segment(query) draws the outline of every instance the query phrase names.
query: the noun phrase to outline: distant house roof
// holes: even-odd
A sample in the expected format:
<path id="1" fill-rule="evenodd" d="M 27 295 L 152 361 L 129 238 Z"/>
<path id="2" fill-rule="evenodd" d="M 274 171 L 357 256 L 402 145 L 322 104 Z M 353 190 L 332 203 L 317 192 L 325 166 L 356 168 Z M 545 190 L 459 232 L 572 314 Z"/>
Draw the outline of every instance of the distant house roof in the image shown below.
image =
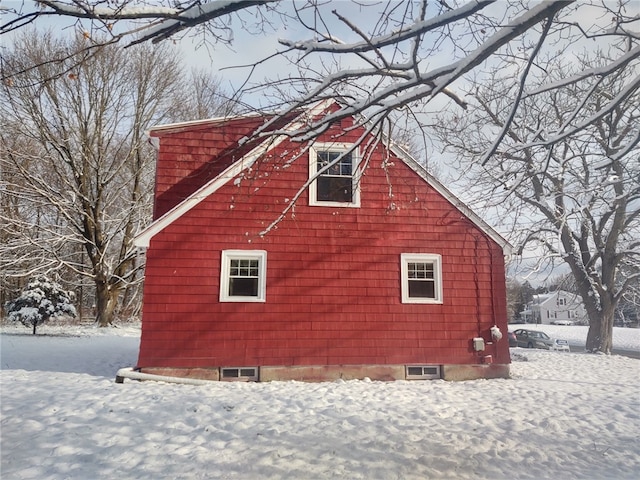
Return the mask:
<path id="1" fill-rule="evenodd" d="M 532 303 L 536 304 L 540 304 L 544 303 L 548 300 L 555 297 L 556 295 L 555 291 L 554 293 L 538 294 L 533 295 L 533 298 Z"/>
<path id="2" fill-rule="evenodd" d="M 561 290 L 555 290 L 555 291 L 543 294 L 534 294 L 531 304 L 536 305 L 543 305 L 551 301 L 555 302 L 558 297 L 564 297 L 569 299 L 573 302 L 577 300 L 580 304 L 582 302 L 578 299 L 578 295 L 567 291 Z"/>
<path id="3" fill-rule="evenodd" d="M 268 137 L 261 142 L 254 142 L 250 150 L 215 177 L 178 204 L 155 220 L 135 236 L 134 244 L 139 247 L 148 247 L 150 242 L 153 237 L 211 195 L 228 182 L 253 165 L 257 160 L 289 137 L 285 134 L 274 137 Z M 429 185 L 450 202 L 474 224 L 501 247 L 505 255 L 511 255 L 512 249 L 511 244 L 432 175 L 417 161 L 410 154 L 390 140 L 386 139 L 386 147 L 407 165 Z M 164 134 L 224 124 L 228 119 L 215 118 L 156 126 L 150 130 L 150 135 L 160 136 Z M 294 132 L 302 127 L 308 118 L 316 116 L 326 110 L 333 102 L 324 101 L 317 104 L 313 107 L 294 117 L 280 130 L 286 132 Z"/>

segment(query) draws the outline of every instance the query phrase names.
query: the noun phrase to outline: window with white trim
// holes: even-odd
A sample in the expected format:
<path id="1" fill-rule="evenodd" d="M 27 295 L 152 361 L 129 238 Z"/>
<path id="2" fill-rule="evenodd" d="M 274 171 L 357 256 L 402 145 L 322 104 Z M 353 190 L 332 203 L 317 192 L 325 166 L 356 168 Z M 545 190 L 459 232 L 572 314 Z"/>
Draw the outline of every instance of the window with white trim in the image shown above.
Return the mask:
<path id="1" fill-rule="evenodd" d="M 442 303 L 442 279 L 441 256 L 437 254 L 401 254 L 401 268 L 402 282 L 401 286 L 403 303 L 425 303 L 438 304 Z"/>
<path id="2" fill-rule="evenodd" d="M 358 156 L 358 149 L 349 144 L 337 143 L 319 143 L 311 147 L 309 153 L 309 174 L 310 178 L 318 177 L 309 185 L 309 204 L 317 206 L 359 206 L 359 191 L 357 178 Z"/>
<path id="3" fill-rule="evenodd" d="M 223 250 L 222 255 L 220 290 L 220 302 L 264 302 L 266 298 L 266 251 L 258 250 Z"/>

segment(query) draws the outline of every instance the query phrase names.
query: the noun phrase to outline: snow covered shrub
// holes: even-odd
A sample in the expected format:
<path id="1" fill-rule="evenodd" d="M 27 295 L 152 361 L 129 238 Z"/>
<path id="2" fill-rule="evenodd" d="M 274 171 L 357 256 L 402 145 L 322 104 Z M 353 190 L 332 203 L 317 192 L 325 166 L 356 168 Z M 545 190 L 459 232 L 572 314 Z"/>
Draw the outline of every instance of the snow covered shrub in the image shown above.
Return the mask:
<path id="1" fill-rule="evenodd" d="M 71 301 L 72 294 L 62 289 L 60 285 L 50 280 L 46 276 L 42 275 L 29 282 L 19 297 L 12 301 L 7 302 L 5 306 L 8 313 L 8 319 L 12 321 L 20 321 L 24 326 L 33 326 L 33 334 L 36 334 L 36 330 L 37 326 L 42 324 L 52 318 L 64 316 L 76 317 L 76 311 Z"/>

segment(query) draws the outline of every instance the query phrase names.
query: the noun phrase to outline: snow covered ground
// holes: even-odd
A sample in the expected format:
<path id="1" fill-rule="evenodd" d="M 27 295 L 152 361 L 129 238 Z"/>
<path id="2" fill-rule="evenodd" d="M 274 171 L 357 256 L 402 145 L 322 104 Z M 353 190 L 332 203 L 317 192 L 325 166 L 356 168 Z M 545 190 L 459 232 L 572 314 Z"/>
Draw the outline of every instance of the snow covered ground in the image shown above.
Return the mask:
<path id="1" fill-rule="evenodd" d="M 114 374 L 121 367 L 135 365 L 140 331 L 134 327 L 114 329 L 41 327 L 39 336 L 31 336 L 25 327 L 2 327 L 1 346 L 1 479 L 25 479 L 386 479 L 640 479 L 640 360 L 625 357 L 512 349 L 512 378 L 451 383 L 442 381 L 398 382 L 345 381 L 315 384 L 295 382 L 251 383 L 215 383 L 198 386 L 128 381 L 115 385 Z M 613 343 L 640 350 L 639 330 L 617 329 Z M 578 336 L 580 327 L 552 327 L 566 329 Z M 566 336 L 544 329 L 554 336 Z"/>

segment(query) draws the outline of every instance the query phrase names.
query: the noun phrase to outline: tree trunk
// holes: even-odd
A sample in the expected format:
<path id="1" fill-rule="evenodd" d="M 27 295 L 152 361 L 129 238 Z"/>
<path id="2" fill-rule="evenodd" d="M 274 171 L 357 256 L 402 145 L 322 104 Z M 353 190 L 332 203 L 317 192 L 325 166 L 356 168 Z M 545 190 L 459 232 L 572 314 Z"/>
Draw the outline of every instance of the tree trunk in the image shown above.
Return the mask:
<path id="1" fill-rule="evenodd" d="M 37 322 L 34 322 L 33 325 L 33 329 L 32 334 L 35 335 L 36 335 Z"/>
<path id="2" fill-rule="evenodd" d="M 114 320 L 114 316 L 118 300 L 120 289 L 115 289 L 106 281 L 96 281 L 96 322 L 99 327 L 105 327 L 112 324 Z"/>
<path id="3" fill-rule="evenodd" d="M 589 313 L 589 327 L 585 349 L 589 352 L 594 353 L 603 352 L 601 353 L 611 354 L 614 314 L 614 308 L 603 309 L 594 319 Z"/>

